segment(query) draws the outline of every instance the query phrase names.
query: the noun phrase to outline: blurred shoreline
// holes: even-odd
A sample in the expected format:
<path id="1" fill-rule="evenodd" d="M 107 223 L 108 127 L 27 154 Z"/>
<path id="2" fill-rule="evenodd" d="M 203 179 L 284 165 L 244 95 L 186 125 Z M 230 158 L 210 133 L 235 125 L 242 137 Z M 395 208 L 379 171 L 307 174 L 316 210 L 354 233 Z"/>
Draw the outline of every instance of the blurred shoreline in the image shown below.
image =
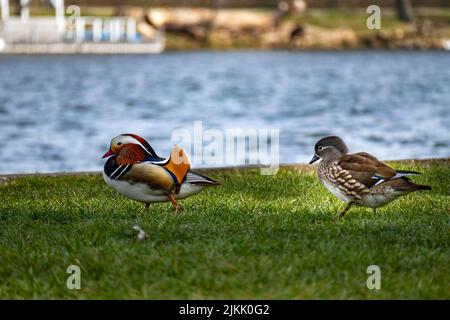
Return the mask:
<path id="1" fill-rule="evenodd" d="M 384 9 L 381 19 L 381 30 L 371 30 L 367 28 L 366 21 L 368 15 L 365 8 L 347 10 L 335 9 L 310 9 L 302 13 L 294 13 L 263 9 L 227 9 L 218 11 L 202 8 L 174 8 L 170 9 L 150 9 L 148 16 L 159 15 L 160 19 L 166 21 L 164 25 L 166 32 L 166 49 L 170 51 L 193 50 L 227 50 L 246 49 L 269 50 L 275 49 L 292 50 L 322 50 L 389 49 L 430 50 L 450 50 L 450 9 L 422 8 L 417 9 L 414 21 L 410 22 L 402 22 L 397 19 L 395 12 L 391 9 Z"/>
<path id="2" fill-rule="evenodd" d="M 371 15 L 366 12 L 367 7 L 354 8 L 309 8 L 297 4 L 304 2 L 303 1 L 281 2 L 274 8 L 230 8 L 204 7 L 134 7 L 130 6 L 114 7 L 99 7 L 81 6 L 81 16 L 93 16 L 106 17 L 120 14 L 121 15 L 135 18 L 138 22 L 138 31 L 145 37 L 152 37 L 157 30 L 164 30 L 166 51 L 213 50 L 270 50 L 274 49 L 295 50 L 345 50 L 368 49 L 450 50 L 450 7 L 414 7 L 414 18 L 410 21 L 402 21 L 393 7 L 381 8 L 381 28 L 370 30 L 367 26 L 367 18 Z M 52 11 L 47 8 L 38 7 L 31 10 L 34 15 L 51 15 Z"/>

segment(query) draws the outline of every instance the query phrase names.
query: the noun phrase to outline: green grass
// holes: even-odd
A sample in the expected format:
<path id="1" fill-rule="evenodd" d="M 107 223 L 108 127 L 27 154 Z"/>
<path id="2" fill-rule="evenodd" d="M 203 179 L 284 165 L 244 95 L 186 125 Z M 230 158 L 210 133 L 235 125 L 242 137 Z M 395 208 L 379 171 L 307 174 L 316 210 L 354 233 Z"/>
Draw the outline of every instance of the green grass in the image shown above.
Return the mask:
<path id="1" fill-rule="evenodd" d="M 99 175 L 88 175 L 52 177 L 33 176 L 10 179 L 0 185 L 0 298 L 248 298 L 260 299 L 347 298 L 379 299 L 392 298 L 450 298 L 448 265 L 449 261 L 450 166 L 448 161 L 428 163 L 395 163 L 397 168 L 419 170 L 424 173 L 414 181 L 433 185 L 433 191 L 410 194 L 381 209 L 375 214 L 365 208 L 353 208 L 344 219 L 337 219 L 336 214 L 344 206 L 320 185 L 313 172 L 283 167 L 276 176 L 261 176 L 257 169 L 213 171 L 207 173 L 222 181 L 223 186 L 209 190 L 183 202 L 185 210 L 179 215 L 172 212 L 169 204 L 153 204 L 147 213 L 141 204 L 124 198 L 107 187 Z M 81 290 L 66 289 L 66 268 L 74 263 L 81 267 Z M 373 263 L 381 267 L 381 290 L 367 290 L 367 267 Z M 149 234 L 149 239 L 140 243 L 135 240 L 136 234 L 132 227 L 136 222 Z"/>
<path id="2" fill-rule="evenodd" d="M 373 31 L 367 28 L 366 22 L 369 15 L 366 11 L 366 8 L 362 8 L 358 9 L 347 10 L 331 9 L 326 10 L 320 9 L 314 9 L 307 11 L 305 16 L 296 18 L 294 19 L 302 23 L 306 23 L 324 28 L 334 29 L 339 28 L 348 28 L 354 30 L 359 35 L 364 35 L 373 33 Z M 398 20 L 395 13 L 390 9 L 382 9 L 381 18 L 381 26 L 382 30 L 393 30 L 397 28 L 403 29 L 409 25 Z"/>

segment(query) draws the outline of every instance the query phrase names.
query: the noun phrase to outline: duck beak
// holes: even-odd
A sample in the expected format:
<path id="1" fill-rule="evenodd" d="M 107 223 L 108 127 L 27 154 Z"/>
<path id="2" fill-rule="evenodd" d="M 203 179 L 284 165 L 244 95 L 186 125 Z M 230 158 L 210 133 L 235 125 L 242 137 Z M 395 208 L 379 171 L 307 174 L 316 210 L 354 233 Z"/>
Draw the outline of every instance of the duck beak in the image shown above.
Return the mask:
<path id="1" fill-rule="evenodd" d="M 102 157 L 102 159 L 103 159 L 110 156 L 114 154 L 114 153 L 111 149 L 107 151 Z"/>
<path id="2" fill-rule="evenodd" d="M 315 154 L 309 163 L 309 164 L 313 164 L 315 162 L 320 159 L 316 154 Z"/>

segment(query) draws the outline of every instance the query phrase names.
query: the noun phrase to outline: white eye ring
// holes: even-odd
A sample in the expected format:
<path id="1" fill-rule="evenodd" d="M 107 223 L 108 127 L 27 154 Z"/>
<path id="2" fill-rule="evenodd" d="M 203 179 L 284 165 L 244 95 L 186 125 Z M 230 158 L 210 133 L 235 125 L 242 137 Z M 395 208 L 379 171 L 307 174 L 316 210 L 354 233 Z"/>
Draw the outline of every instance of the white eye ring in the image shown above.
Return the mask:
<path id="1" fill-rule="evenodd" d="M 318 151 L 322 151 L 324 149 L 323 146 L 319 146 L 318 149 Z"/>

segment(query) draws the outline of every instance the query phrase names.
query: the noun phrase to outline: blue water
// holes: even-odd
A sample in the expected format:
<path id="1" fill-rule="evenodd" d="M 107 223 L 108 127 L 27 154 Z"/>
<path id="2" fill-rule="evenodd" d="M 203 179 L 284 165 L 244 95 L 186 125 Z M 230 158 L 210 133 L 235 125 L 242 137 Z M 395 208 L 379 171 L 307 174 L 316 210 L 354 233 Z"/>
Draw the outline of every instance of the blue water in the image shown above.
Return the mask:
<path id="1" fill-rule="evenodd" d="M 103 162 L 99 158 L 105 152 L 112 137 L 122 132 L 134 132 L 147 138 L 160 155 L 167 155 L 172 146 L 171 135 L 174 129 L 183 128 L 193 131 L 194 121 L 203 121 L 204 129 L 214 128 L 223 131 L 227 128 L 272 128 L 280 130 L 280 162 L 307 162 L 311 158 L 313 144 L 320 136 L 335 134 L 343 136 L 352 151 L 368 151 L 383 159 L 450 157 L 450 54 L 445 52 L 196 52 L 140 56 L 0 56 L 0 154 L 1 160 L 0 173 L 100 170 Z M 183 145 L 189 152 L 193 152 L 190 146 Z M 195 163 L 197 167 L 205 164 Z"/>

